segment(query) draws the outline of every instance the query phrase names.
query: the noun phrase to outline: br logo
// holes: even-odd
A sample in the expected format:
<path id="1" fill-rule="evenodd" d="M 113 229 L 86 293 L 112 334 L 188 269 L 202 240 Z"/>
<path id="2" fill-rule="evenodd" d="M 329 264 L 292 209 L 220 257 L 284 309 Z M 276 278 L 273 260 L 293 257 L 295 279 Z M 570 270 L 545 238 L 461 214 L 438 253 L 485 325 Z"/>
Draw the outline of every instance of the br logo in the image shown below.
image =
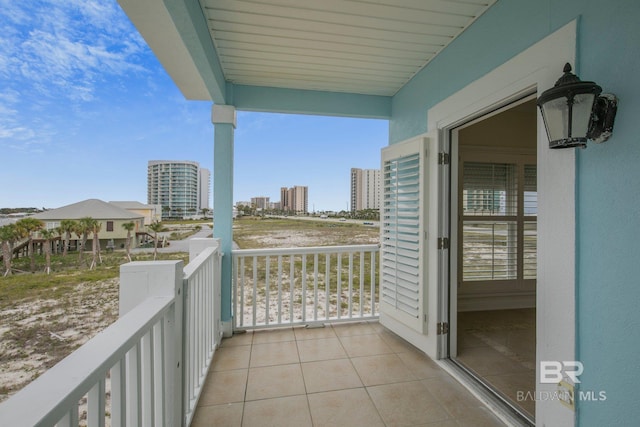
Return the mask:
<path id="1" fill-rule="evenodd" d="M 558 383 L 566 377 L 573 381 L 574 384 L 580 383 L 579 376 L 584 372 L 584 367 L 582 363 L 578 361 L 540 361 L 540 383 L 547 384 Z"/>

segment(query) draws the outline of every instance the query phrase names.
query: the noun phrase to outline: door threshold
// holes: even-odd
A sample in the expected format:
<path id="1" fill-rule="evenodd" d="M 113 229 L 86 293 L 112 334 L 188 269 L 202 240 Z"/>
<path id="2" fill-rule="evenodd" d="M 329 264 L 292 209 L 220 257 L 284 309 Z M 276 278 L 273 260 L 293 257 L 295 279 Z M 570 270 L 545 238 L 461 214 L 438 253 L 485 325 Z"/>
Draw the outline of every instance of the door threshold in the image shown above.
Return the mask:
<path id="1" fill-rule="evenodd" d="M 508 426 L 513 427 L 535 427 L 535 421 L 519 411 L 507 401 L 491 390 L 476 377 L 469 372 L 465 367 L 450 359 L 441 359 L 436 361 L 443 369 L 482 402 L 483 402 L 492 413 Z"/>

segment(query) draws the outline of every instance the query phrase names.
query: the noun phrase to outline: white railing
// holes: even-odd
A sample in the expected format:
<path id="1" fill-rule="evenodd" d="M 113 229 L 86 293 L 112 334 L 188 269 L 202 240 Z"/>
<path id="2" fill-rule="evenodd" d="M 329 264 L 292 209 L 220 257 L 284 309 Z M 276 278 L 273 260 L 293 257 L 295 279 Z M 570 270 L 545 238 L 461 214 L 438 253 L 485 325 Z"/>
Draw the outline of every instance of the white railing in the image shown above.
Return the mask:
<path id="1" fill-rule="evenodd" d="M 133 262 L 121 266 L 120 318 L 114 323 L 8 400 L 0 405 L 0 426 L 143 426 L 189 426 L 213 355 L 221 336 L 218 316 L 221 254 L 218 246 L 203 249 L 184 270 L 182 261 Z"/>
<path id="2" fill-rule="evenodd" d="M 207 248 L 185 267 L 183 280 L 184 292 L 184 322 L 183 326 L 184 372 L 184 407 L 186 416 L 185 425 L 190 425 L 216 348 L 222 337 L 222 330 L 220 322 L 220 301 L 221 285 L 220 281 L 221 257 L 220 252 L 213 248 Z"/>
<path id="3" fill-rule="evenodd" d="M 378 245 L 355 245 L 349 246 L 311 247 L 303 248 L 233 250 L 234 273 L 233 286 L 235 329 L 243 329 L 313 323 L 320 322 L 377 318 L 377 283 Z"/>

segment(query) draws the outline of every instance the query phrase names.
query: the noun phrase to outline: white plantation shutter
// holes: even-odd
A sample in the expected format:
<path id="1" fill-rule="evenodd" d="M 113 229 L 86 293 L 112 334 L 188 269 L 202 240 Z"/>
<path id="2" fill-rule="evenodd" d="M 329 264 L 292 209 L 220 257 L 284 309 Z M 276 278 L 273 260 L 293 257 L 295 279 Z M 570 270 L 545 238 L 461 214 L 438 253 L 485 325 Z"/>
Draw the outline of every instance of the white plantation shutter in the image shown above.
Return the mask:
<path id="1" fill-rule="evenodd" d="M 382 169 L 383 193 L 381 211 L 381 293 L 380 297 L 381 311 L 417 331 L 423 333 L 424 297 L 423 281 L 425 264 L 424 232 L 425 214 L 424 206 L 425 198 L 423 181 L 425 164 L 424 160 L 426 147 L 424 137 L 404 143 L 390 146 L 382 150 Z"/>

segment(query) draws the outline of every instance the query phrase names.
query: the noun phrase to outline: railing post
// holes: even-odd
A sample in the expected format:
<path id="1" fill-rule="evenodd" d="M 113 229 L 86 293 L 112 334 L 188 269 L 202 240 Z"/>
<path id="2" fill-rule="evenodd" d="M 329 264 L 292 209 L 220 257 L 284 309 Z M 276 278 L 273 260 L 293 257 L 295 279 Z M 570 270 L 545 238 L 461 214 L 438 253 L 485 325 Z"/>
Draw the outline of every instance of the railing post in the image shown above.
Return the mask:
<path id="1" fill-rule="evenodd" d="M 190 262 L 196 258 L 203 250 L 209 247 L 220 247 L 220 238 L 193 238 L 189 240 L 189 260 Z"/>
<path id="2" fill-rule="evenodd" d="M 174 304 L 167 314 L 162 323 L 163 333 L 163 353 L 164 366 L 155 369 L 163 369 L 166 381 L 164 385 L 164 396 L 156 396 L 155 403 L 163 406 L 165 426 L 182 426 L 184 421 L 183 406 L 183 372 L 183 339 L 182 335 L 183 311 L 183 274 L 184 264 L 182 260 L 171 261 L 133 262 L 122 265 L 120 269 L 120 288 L 119 311 L 120 317 L 148 298 L 159 296 L 170 296 L 174 298 Z M 152 413 L 143 413 L 142 421 L 152 419 Z M 129 401 L 127 409 L 131 409 L 133 402 Z M 152 396 L 140 396 L 149 400 Z"/>
<path id="3" fill-rule="evenodd" d="M 221 248 L 221 238 L 194 238 L 189 240 L 189 260 L 192 261 L 205 249 L 209 247 L 217 247 L 220 255 L 216 263 L 216 269 L 220 272 L 222 268 L 222 258 L 224 255 Z M 230 337 L 233 332 L 233 322 L 222 322 L 222 300 L 221 289 L 222 285 L 221 280 L 221 275 L 216 275 L 217 281 L 214 285 L 214 289 L 216 294 L 215 298 L 220 306 L 216 307 L 215 317 L 216 327 L 217 330 L 222 332 L 225 337 Z"/>

